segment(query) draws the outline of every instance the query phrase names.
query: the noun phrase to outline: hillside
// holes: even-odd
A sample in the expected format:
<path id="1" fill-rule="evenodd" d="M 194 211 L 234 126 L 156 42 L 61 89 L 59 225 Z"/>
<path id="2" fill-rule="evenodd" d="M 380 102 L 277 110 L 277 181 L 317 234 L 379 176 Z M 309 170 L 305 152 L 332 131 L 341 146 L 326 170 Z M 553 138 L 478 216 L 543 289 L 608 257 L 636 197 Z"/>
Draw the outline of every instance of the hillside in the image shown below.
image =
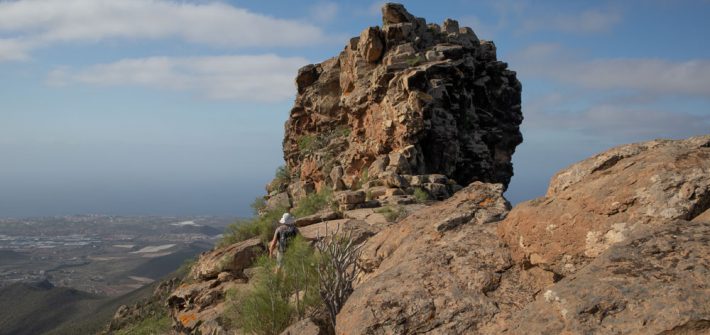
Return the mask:
<path id="1" fill-rule="evenodd" d="M 480 40 L 472 30 L 449 18 L 439 26 L 409 13 L 402 5 L 387 3 L 382 8 L 382 27 L 369 27 L 348 42 L 340 54 L 321 63 L 304 66 L 296 76 L 297 97 L 285 127 L 283 146 L 285 165 L 267 187 L 267 196 L 253 205 L 260 215 L 228 229 L 220 246 L 201 254 L 180 285 L 173 287 L 160 304 L 173 323 L 165 332 L 223 335 L 237 333 L 325 335 L 342 334 L 707 334 L 710 330 L 710 135 L 630 144 L 611 149 L 565 168 L 552 178 L 546 195 L 512 207 L 504 195 L 513 172 L 511 157 L 522 138 L 521 83 L 504 62 L 498 60 L 493 42 Z M 295 215 L 303 242 L 286 251 L 282 270 L 264 256 L 277 221 L 285 210 Z M 142 321 L 141 306 L 121 309 L 111 325 L 132 325 Z M 354 262 L 334 270 L 331 263 L 350 259 Z M 324 235 L 337 229 L 342 239 Z M 343 301 L 332 298 L 334 290 Z"/>
<path id="2" fill-rule="evenodd" d="M 69 322 L 80 314 L 86 315 L 88 311 L 93 311 L 95 306 L 103 304 L 104 300 L 97 296 L 69 288 L 55 287 L 47 281 L 32 284 L 22 283 L 14 284 L 0 289 L 0 300 L 7 303 L 12 302 L 12 308 L 4 308 L 0 316 L 0 334 L 28 335 L 45 333 L 60 325 Z M 102 318 L 97 314 L 97 320 Z"/>

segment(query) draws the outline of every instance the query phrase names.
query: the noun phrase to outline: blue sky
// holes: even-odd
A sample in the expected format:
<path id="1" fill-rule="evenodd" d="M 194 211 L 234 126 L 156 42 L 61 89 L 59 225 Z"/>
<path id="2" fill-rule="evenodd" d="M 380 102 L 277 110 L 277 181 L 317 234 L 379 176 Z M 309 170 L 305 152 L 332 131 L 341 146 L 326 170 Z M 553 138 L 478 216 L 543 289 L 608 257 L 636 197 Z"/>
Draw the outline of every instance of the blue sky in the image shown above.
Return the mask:
<path id="1" fill-rule="evenodd" d="M 337 55 L 350 37 L 380 22 L 380 2 L 290 1 L 56 0 L 0 1 L 0 217 L 83 213 L 184 215 L 248 215 L 248 204 L 259 194 L 282 161 L 281 142 L 285 122 L 295 94 L 293 79 L 298 67 Z M 447 16 L 473 28 L 480 38 L 495 40 L 499 57 L 517 71 L 523 85 L 524 141 L 514 156 L 515 175 L 506 196 L 514 203 L 544 194 L 549 178 L 559 169 L 615 145 L 658 138 L 680 138 L 710 132 L 710 86 L 709 1 L 403 1 L 412 14 L 440 24 Z"/>

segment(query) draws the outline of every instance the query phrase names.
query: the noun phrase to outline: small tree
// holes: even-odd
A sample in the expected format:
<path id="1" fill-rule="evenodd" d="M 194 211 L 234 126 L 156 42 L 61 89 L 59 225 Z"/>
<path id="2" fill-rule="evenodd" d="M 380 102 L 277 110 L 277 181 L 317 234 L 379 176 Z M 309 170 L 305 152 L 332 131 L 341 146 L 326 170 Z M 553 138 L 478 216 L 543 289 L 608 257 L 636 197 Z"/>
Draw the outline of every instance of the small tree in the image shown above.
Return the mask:
<path id="1" fill-rule="evenodd" d="M 343 235 L 339 234 L 340 226 L 338 225 L 334 233 L 329 235 L 327 225 L 325 236 L 319 239 L 316 243 L 316 248 L 320 254 L 321 260 L 318 267 L 320 294 L 323 301 L 327 308 L 333 329 L 335 329 L 336 317 L 349 296 L 353 291 L 353 284 L 361 269 L 358 264 L 361 253 L 361 245 L 356 245 L 352 237 L 352 230 L 348 230 Z"/>

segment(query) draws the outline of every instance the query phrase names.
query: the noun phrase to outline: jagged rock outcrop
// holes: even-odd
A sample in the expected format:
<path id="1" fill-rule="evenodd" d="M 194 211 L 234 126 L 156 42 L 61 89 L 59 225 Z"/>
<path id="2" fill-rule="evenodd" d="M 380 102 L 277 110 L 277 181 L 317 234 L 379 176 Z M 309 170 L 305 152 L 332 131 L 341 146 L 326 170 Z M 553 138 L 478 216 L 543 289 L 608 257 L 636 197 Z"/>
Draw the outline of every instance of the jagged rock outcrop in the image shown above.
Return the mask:
<path id="1" fill-rule="evenodd" d="M 255 238 L 212 250 L 201 254 L 198 260 L 191 269 L 190 276 L 193 279 L 207 280 L 216 278 L 221 272 L 228 272 L 234 276 L 241 277 L 243 270 L 251 265 L 255 258 L 266 250 L 266 246 L 258 238 Z"/>
<path id="2" fill-rule="evenodd" d="M 692 220 L 710 207 L 710 134 L 678 141 L 660 140 L 621 146 L 595 156 L 573 165 L 559 172 L 552 178 L 546 196 L 519 204 L 499 226 L 499 233 L 509 245 L 516 262 L 539 266 L 563 275 L 574 273 L 613 244 L 625 240 L 630 232 L 638 227 L 649 224 L 663 224 L 676 219 Z"/>
<path id="3" fill-rule="evenodd" d="M 635 231 L 624 241 L 611 247 L 572 277 L 564 279 L 538 296 L 536 300 L 510 320 L 508 331 L 500 333 L 520 334 L 709 334 L 710 328 L 710 222 L 690 222 L 677 220 Z"/>
<path id="4" fill-rule="evenodd" d="M 480 40 L 469 27 L 459 28 L 457 21 L 447 19 L 442 26 L 427 23 L 423 18 L 414 17 L 399 4 L 386 4 L 383 8 L 383 26 L 366 28 L 358 37 L 352 38 L 340 54 L 321 63 L 308 65 L 299 70 L 296 80 L 298 94 L 285 127 L 284 157 L 291 176 L 290 182 L 271 183 L 267 191 L 274 196 L 286 190 L 294 203 L 307 194 L 329 186 L 336 190 L 370 188 L 379 193 L 374 198 L 398 198 L 401 203 L 416 188 L 424 189 L 434 199 L 445 199 L 464 185 L 476 180 L 507 185 L 513 173 L 511 158 L 516 146 L 522 142 L 519 126 L 522 120 L 520 103 L 521 85 L 506 63 L 497 60 L 495 44 Z M 358 204 L 348 203 L 345 209 L 356 208 Z M 386 192 L 387 188 L 400 190 Z"/>

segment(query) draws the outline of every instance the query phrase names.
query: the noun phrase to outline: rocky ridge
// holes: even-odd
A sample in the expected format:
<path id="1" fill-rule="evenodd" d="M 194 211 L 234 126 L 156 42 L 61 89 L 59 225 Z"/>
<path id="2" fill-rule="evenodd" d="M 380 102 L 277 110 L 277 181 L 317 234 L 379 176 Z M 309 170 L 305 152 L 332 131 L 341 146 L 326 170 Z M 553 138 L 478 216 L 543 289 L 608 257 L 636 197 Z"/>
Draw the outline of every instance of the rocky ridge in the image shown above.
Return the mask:
<path id="1" fill-rule="evenodd" d="M 659 140 L 617 147 L 560 171 L 551 181 L 546 196 L 512 207 L 503 195 L 512 174 L 510 157 L 520 140 L 520 85 L 505 64 L 496 60 L 494 44 L 480 41 L 472 31 L 449 19 L 440 27 L 410 15 L 401 5 L 388 4 L 383 7 L 383 27 L 370 27 L 350 42 L 338 57 L 300 69 L 297 79 L 298 95 L 287 125 L 283 148 L 290 178 L 274 180 L 268 187 L 267 208 L 291 207 L 311 193 L 332 189 L 339 206 L 338 211 L 326 210 L 297 220 L 303 235 L 313 238 L 323 233 L 327 226 L 351 230 L 363 249 L 360 264 L 364 270 L 337 318 L 336 334 L 704 334 L 710 332 L 710 165 L 710 134 L 679 141 Z M 176 331 L 181 333 L 226 334 L 234 332 L 222 319 L 227 290 L 248 287 L 254 271 L 253 259 L 267 247 L 255 238 L 204 253 L 181 285 L 174 289 L 166 300 Z M 328 331 L 307 318 L 290 325 L 284 334 L 322 334 Z M 401 221 L 391 222 L 372 207 L 390 203 L 402 205 Z M 409 205 L 415 189 L 425 190 L 435 201 Z"/>

